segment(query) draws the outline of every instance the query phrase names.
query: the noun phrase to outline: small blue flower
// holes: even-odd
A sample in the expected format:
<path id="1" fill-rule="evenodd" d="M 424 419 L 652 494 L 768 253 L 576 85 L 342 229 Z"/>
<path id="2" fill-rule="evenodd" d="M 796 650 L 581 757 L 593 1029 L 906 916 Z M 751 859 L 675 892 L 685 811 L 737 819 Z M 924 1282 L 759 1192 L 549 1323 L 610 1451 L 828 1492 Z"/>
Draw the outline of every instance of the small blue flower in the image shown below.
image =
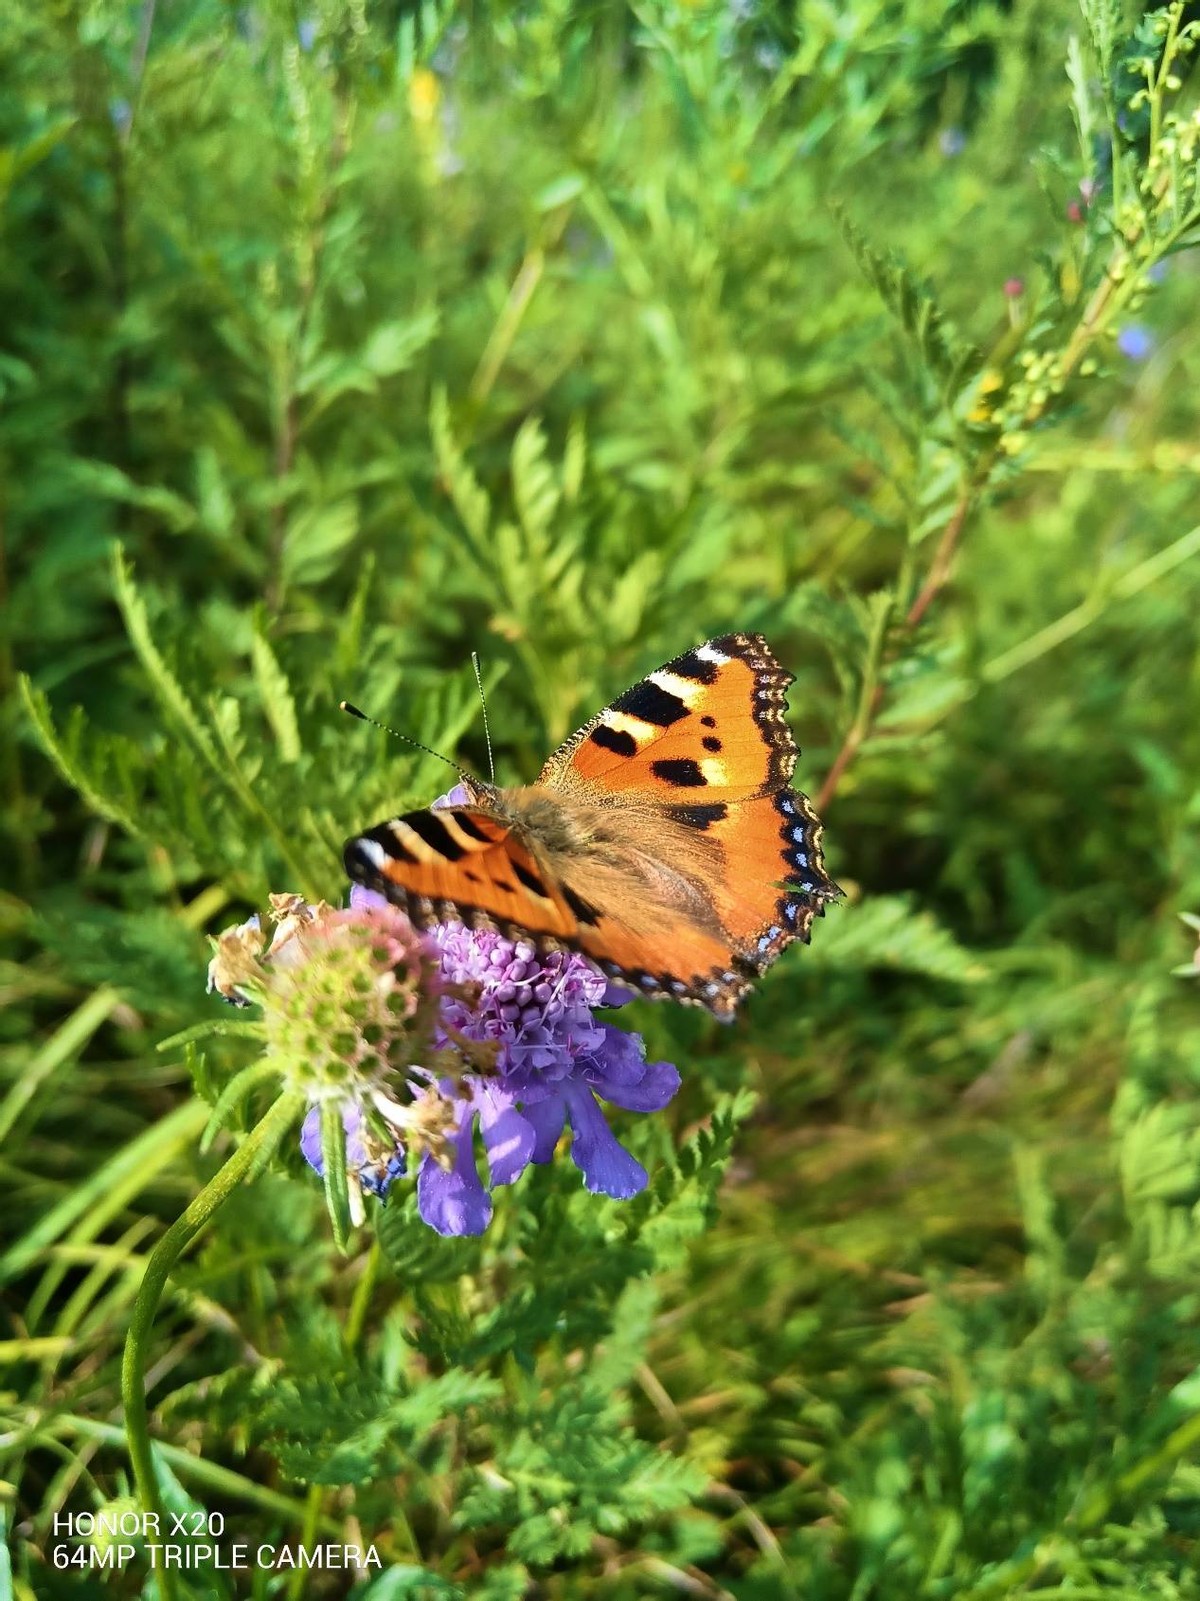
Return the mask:
<path id="1" fill-rule="evenodd" d="M 311 52 L 315 43 L 317 35 L 317 22 L 315 18 L 307 17 L 300 20 L 297 27 L 297 36 L 301 50 L 306 53 Z"/>
<path id="2" fill-rule="evenodd" d="M 951 158 L 956 157 L 962 153 L 966 146 L 966 136 L 964 130 L 957 126 L 951 126 L 942 129 L 938 136 L 938 145 L 940 152 L 944 157 Z"/>
<path id="3" fill-rule="evenodd" d="M 1150 330 L 1141 324 L 1128 324 L 1119 331 L 1117 339 L 1117 347 L 1126 358 L 1134 362 L 1143 362 L 1153 354 L 1156 344 L 1155 338 Z"/>

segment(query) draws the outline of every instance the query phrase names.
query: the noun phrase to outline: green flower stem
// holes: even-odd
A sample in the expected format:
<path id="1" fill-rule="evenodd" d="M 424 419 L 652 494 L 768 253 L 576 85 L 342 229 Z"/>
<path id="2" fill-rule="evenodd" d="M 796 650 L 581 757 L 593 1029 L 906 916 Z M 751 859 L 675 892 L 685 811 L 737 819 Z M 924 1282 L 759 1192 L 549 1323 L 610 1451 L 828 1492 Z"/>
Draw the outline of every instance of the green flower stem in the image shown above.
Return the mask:
<path id="1" fill-rule="evenodd" d="M 854 760 L 861 744 L 868 734 L 882 703 L 884 691 L 880 679 L 892 605 L 889 597 L 888 603 L 877 608 L 873 618 L 857 711 L 840 749 L 819 791 L 816 806 L 819 814 L 824 812 L 837 789 L 844 773 Z"/>
<path id="2" fill-rule="evenodd" d="M 343 1344 L 348 1356 L 355 1355 L 363 1335 L 366 1316 L 372 1294 L 377 1281 L 383 1255 L 377 1238 L 372 1243 L 354 1292 L 343 1337 Z"/>
<path id="3" fill-rule="evenodd" d="M 294 1092 L 280 1096 L 232 1155 L 164 1235 L 151 1256 L 133 1306 L 122 1365 L 122 1393 L 126 1432 L 138 1496 L 144 1511 L 156 1514 L 164 1524 L 161 1494 L 154 1467 L 145 1394 L 145 1371 L 149 1342 L 158 1305 L 171 1272 L 180 1255 L 304 1108 L 304 1096 Z M 155 1571 L 161 1601 L 176 1601 L 178 1593 L 172 1571 L 161 1567 Z"/>

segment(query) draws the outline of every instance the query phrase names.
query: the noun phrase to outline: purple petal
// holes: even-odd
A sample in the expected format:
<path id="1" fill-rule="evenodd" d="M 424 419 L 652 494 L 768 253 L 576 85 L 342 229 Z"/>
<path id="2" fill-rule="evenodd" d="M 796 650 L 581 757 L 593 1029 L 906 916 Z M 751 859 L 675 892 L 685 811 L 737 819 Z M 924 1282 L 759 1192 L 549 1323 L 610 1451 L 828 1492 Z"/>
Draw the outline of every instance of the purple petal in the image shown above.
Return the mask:
<path id="1" fill-rule="evenodd" d="M 443 1236 L 476 1235 L 485 1231 L 492 1214 L 492 1203 L 479 1178 L 475 1166 L 473 1137 L 474 1107 L 467 1104 L 461 1117 L 458 1132 L 451 1140 L 454 1150 L 453 1166 L 447 1171 L 427 1152 L 423 1158 L 417 1181 L 418 1213 L 426 1224 Z"/>
<path id="2" fill-rule="evenodd" d="M 300 1138 L 300 1148 L 305 1160 L 319 1174 L 323 1174 L 323 1167 L 321 1137 L 321 1120 L 320 1107 L 312 1104 L 307 1111 L 302 1127 Z"/>
<path id="3" fill-rule="evenodd" d="M 446 1171 L 427 1152 L 422 1161 L 417 1184 L 418 1212 L 424 1222 L 443 1236 L 479 1235 L 485 1231 L 492 1214 L 492 1202 L 473 1170 L 468 1174 L 457 1162 L 452 1170 Z"/>
<path id="4" fill-rule="evenodd" d="M 471 798 L 465 785 L 460 782 L 432 803 L 431 809 L 441 809 L 467 805 L 471 803 Z"/>
<path id="5" fill-rule="evenodd" d="M 546 1098 L 532 1103 L 526 1102 L 523 1108 L 523 1116 L 533 1129 L 535 1138 L 531 1158 L 534 1163 L 545 1164 L 551 1160 L 563 1130 L 565 1115 L 565 1104 L 561 1094 L 554 1094 Z"/>
<path id="6" fill-rule="evenodd" d="M 602 1033 L 594 1048 L 586 1052 L 584 1066 L 590 1077 L 594 1075 L 614 1084 L 637 1085 L 646 1071 L 644 1046 L 641 1037 L 606 1023 L 601 1025 Z"/>
<path id="7" fill-rule="evenodd" d="M 365 909 L 386 910 L 390 905 L 385 896 L 356 883 L 351 886 L 349 894 L 349 904 L 351 909 L 358 910 Z"/>
<path id="8" fill-rule="evenodd" d="M 513 1183 L 526 1168 L 532 1158 L 535 1146 L 535 1131 L 527 1119 L 518 1111 L 510 1098 L 489 1088 L 481 1091 L 477 1101 L 481 1129 L 492 1182 L 498 1185 Z"/>
<path id="9" fill-rule="evenodd" d="M 321 1126 L 321 1109 L 319 1104 L 314 1104 L 307 1110 L 300 1136 L 300 1148 L 305 1159 L 318 1175 L 324 1175 Z M 362 1117 L 361 1110 L 353 1103 L 345 1103 L 342 1109 L 342 1120 L 346 1135 L 346 1166 L 352 1171 L 362 1168 L 367 1159 L 360 1132 Z"/>
<path id="10" fill-rule="evenodd" d="M 563 1089 L 574 1134 L 571 1150 L 572 1159 L 583 1174 L 586 1188 L 593 1193 L 602 1193 L 616 1199 L 629 1199 L 644 1189 L 648 1181 L 647 1172 L 620 1144 L 612 1133 L 590 1090 L 584 1085 L 571 1081 Z"/>
<path id="11" fill-rule="evenodd" d="M 635 1084 L 613 1080 L 604 1073 L 602 1065 L 595 1070 L 589 1070 L 585 1076 L 596 1093 L 605 1100 L 626 1110 L 641 1112 L 652 1112 L 660 1110 L 668 1104 L 680 1087 L 681 1079 L 677 1068 L 668 1061 L 645 1064 L 641 1080 Z"/>
<path id="12" fill-rule="evenodd" d="M 584 1077 L 598 1095 L 625 1109 L 643 1112 L 657 1111 L 668 1103 L 679 1087 L 680 1077 L 676 1068 L 668 1062 L 645 1063 L 644 1046 L 639 1035 L 627 1033 L 609 1024 L 603 1024 L 605 1036 L 602 1047 L 581 1064 Z"/>

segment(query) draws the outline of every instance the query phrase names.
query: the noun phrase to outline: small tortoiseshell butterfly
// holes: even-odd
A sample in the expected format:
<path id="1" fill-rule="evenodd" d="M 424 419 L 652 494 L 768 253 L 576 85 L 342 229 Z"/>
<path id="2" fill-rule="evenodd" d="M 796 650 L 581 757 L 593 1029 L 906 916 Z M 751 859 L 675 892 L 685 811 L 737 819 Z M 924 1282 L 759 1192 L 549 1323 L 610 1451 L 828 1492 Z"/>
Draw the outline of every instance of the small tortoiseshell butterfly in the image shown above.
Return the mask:
<path id="1" fill-rule="evenodd" d="M 540 948 L 576 949 L 644 995 L 703 1005 L 719 1016 L 730 1017 L 745 991 L 793 939 L 808 940 L 812 922 L 840 892 L 823 869 L 820 824 L 806 797 L 788 786 L 798 752 L 784 718 L 785 690 L 792 681 L 759 635 L 734 634 L 716 639 L 678 657 L 615 700 L 558 748 L 533 786 L 506 789 L 470 780 L 467 804 L 413 811 L 347 842 L 344 859 L 349 876 L 403 908 L 417 927 L 448 920 L 529 938 Z"/>

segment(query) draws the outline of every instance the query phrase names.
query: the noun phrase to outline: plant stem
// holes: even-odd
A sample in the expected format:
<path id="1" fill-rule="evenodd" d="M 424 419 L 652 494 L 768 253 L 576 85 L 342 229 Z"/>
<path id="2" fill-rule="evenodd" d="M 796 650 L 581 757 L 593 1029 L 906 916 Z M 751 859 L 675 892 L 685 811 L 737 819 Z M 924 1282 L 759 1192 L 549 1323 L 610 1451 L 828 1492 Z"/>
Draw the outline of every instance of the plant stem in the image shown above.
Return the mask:
<path id="1" fill-rule="evenodd" d="M 366 1315 L 382 1261 L 382 1251 L 376 1238 L 372 1243 L 355 1288 L 343 1333 L 343 1346 L 348 1358 L 355 1356 L 363 1335 Z M 327 1488 L 317 1483 L 309 1486 L 305 1504 L 306 1519 L 300 1545 L 306 1546 L 312 1543 L 323 1515 Z M 292 1576 L 287 1594 L 289 1601 L 298 1601 L 308 1593 L 310 1569 L 297 1568 Z"/>
<path id="2" fill-rule="evenodd" d="M 469 387 L 469 398 L 475 408 L 481 407 L 490 393 L 519 330 L 522 321 L 543 275 L 546 258 L 545 251 L 539 243 L 527 252 L 487 343 Z"/>
<path id="3" fill-rule="evenodd" d="M 989 476 L 992 463 L 990 459 L 982 471 L 972 475 L 964 487 L 940 539 L 924 583 L 906 615 L 905 622 L 908 629 L 915 629 L 923 618 L 925 612 L 947 581 L 957 548 L 979 489 Z"/>
<path id="4" fill-rule="evenodd" d="M 817 795 L 816 809 L 822 815 L 835 794 L 843 776 L 857 755 L 860 746 L 882 703 L 883 690 L 881 685 L 876 685 L 871 696 L 866 720 L 856 718 L 852 723 Z"/>
<path id="5" fill-rule="evenodd" d="M 130 1457 L 142 1510 L 157 1515 L 161 1527 L 165 1527 L 162 1500 L 153 1460 L 145 1392 L 145 1367 L 155 1314 L 172 1269 L 182 1253 L 303 1108 L 303 1097 L 294 1092 L 280 1096 L 231 1156 L 165 1234 L 151 1256 L 133 1307 L 122 1363 L 122 1395 Z M 156 1576 L 161 1601 L 176 1601 L 177 1591 L 172 1570 L 158 1568 Z"/>
<path id="6" fill-rule="evenodd" d="M 1163 550 L 1150 557 L 1116 580 L 1108 592 L 1088 599 L 1036 633 L 983 665 L 980 675 L 984 682 L 995 683 L 1023 668 L 1079 633 L 1104 614 L 1110 601 L 1129 598 L 1200 552 L 1200 525 L 1189 531 Z"/>
<path id="7" fill-rule="evenodd" d="M 835 793 L 844 773 L 851 764 L 874 722 L 883 700 L 884 692 L 880 677 L 893 602 L 889 601 L 877 614 L 872 626 L 858 709 L 836 758 L 828 773 L 817 798 L 817 811 L 822 812 Z"/>
<path id="8" fill-rule="evenodd" d="M 343 1335 L 343 1345 L 348 1356 L 355 1355 L 363 1335 L 366 1316 L 381 1264 L 383 1254 L 377 1238 L 372 1243 L 354 1292 Z"/>

